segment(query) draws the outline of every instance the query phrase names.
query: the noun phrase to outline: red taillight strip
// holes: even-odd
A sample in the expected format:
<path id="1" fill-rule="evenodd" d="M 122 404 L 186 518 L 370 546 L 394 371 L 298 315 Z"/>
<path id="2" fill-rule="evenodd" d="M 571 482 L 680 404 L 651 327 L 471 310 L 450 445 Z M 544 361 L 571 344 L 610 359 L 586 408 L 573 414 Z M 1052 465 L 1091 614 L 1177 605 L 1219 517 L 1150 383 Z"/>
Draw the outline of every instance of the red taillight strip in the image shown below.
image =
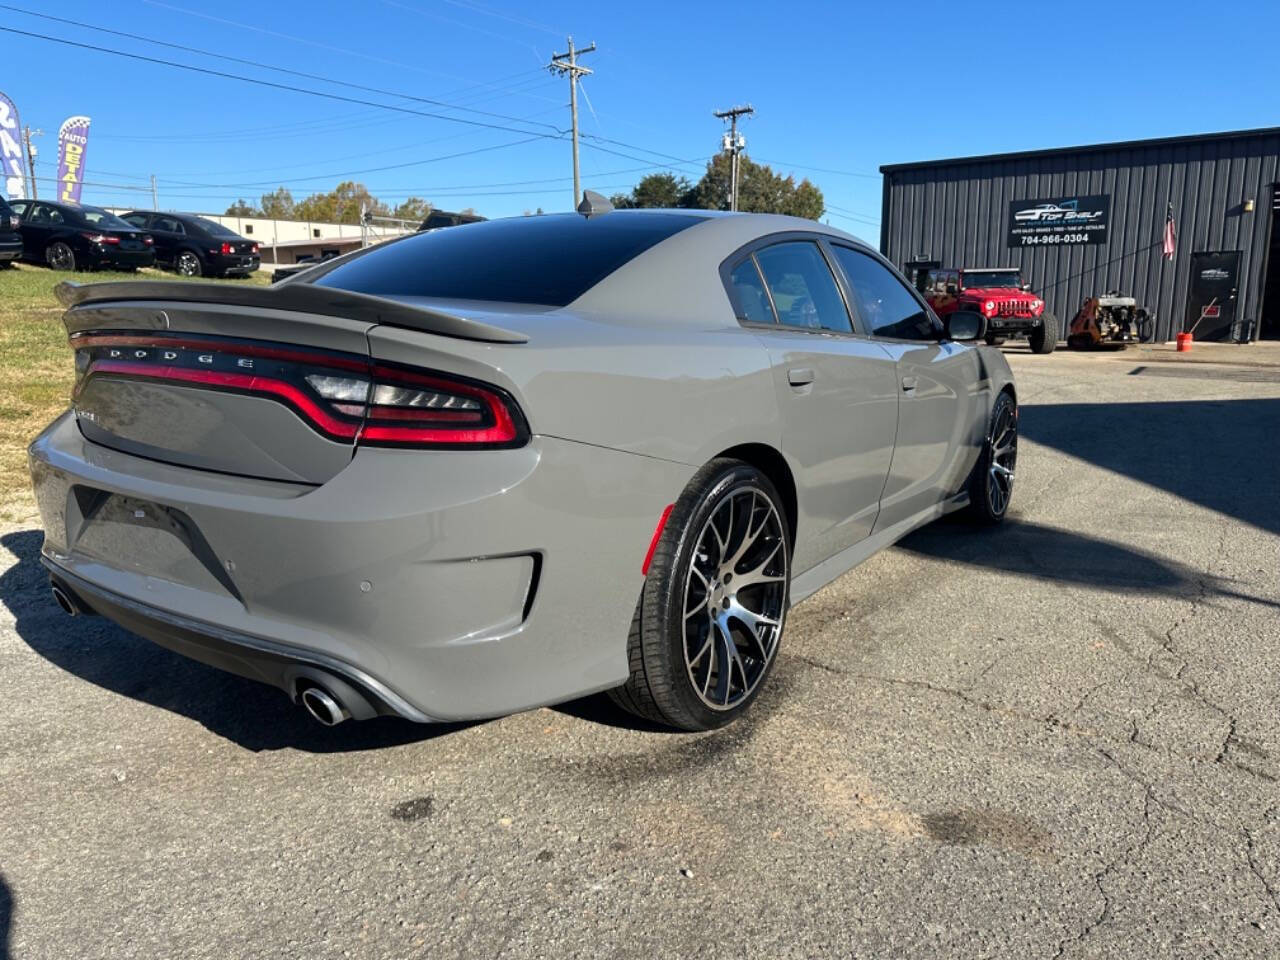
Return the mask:
<path id="1" fill-rule="evenodd" d="M 329 434 L 345 439 L 355 439 L 359 425 L 338 420 L 313 401 L 306 393 L 289 383 L 260 375 L 191 369 L 112 360 L 94 361 L 87 372 L 87 377 L 97 373 L 114 373 L 136 378 L 185 382 L 243 390 L 250 393 L 268 394 L 287 401 Z"/>
<path id="2" fill-rule="evenodd" d="M 367 373 L 370 366 L 367 360 L 324 353 L 231 341 L 181 337 L 102 334 L 75 334 L 69 341 L 73 349 L 96 347 L 149 347 L 159 349 L 169 347 L 198 350 L 217 350 L 231 352 L 238 356 L 247 356 L 357 371 Z"/>
<path id="3" fill-rule="evenodd" d="M 374 382 L 407 383 L 431 387 L 449 393 L 473 397 L 484 403 L 493 419 L 493 425 L 479 430 L 434 430 L 429 428 L 393 427 L 378 426 L 377 421 L 382 412 L 376 407 L 370 408 L 368 421 L 361 435 L 362 440 L 377 442 L 402 440 L 406 442 L 429 443 L 497 444 L 510 443 L 518 438 L 518 430 L 506 403 L 494 392 L 468 384 L 376 364 L 373 369 Z"/>

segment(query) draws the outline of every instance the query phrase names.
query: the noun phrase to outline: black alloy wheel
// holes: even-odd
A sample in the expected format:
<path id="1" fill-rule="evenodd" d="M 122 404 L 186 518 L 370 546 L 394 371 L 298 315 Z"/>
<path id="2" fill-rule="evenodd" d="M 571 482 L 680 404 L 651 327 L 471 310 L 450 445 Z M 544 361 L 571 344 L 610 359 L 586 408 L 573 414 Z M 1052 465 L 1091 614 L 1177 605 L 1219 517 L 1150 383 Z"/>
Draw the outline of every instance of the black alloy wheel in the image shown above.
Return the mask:
<path id="1" fill-rule="evenodd" d="M 790 525 L 776 488 L 759 469 L 737 460 L 717 459 L 702 468 L 673 508 L 651 563 L 629 641 L 631 675 L 626 684 L 612 692 L 615 701 L 630 711 L 658 723 L 692 731 L 707 730 L 726 725 L 743 713 L 758 694 L 777 657 L 789 601 Z"/>

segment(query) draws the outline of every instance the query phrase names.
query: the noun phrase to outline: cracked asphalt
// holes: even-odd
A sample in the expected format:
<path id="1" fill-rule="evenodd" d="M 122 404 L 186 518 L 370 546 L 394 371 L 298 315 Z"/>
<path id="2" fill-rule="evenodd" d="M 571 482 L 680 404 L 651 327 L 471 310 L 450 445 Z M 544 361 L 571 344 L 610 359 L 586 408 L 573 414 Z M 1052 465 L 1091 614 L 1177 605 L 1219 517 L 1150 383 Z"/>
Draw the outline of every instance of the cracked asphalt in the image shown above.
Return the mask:
<path id="1" fill-rule="evenodd" d="M 720 733 L 696 737 L 640 728 L 598 698 L 474 725 L 424 728 L 389 720 L 325 730 L 310 723 L 276 691 L 190 663 L 95 619 L 65 619 L 48 598 L 34 522 L 0 532 L 0 958 L 454 957 L 1277 957 L 1280 945 L 1280 368 L 1137 364 L 1109 355 L 1035 357 L 1012 349 L 1023 412 L 1017 488 L 1009 523 L 993 532 L 946 520 L 911 536 L 794 609 L 773 681 L 745 722 Z"/>

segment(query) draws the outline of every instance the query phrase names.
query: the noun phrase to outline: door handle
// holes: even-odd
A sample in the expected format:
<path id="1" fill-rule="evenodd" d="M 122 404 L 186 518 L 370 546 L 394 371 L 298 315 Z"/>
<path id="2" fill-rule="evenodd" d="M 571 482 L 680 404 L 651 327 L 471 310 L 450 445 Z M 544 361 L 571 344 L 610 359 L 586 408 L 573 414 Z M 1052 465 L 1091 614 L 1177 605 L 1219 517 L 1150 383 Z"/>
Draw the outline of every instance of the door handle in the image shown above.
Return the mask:
<path id="1" fill-rule="evenodd" d="M 902 380 L 902 390 L 909 393 L 915 391 L 918 385 L 918 378 L 914 377 L 904 377 Z"/>
<path id="2" fill-rule="evenodd" d="M 813 383 L 816 376 L 815 371 L 811 368 L 792 368 L 788 370 L 788 381 L 791 386 L 795 387 L 804 386 Z"/>

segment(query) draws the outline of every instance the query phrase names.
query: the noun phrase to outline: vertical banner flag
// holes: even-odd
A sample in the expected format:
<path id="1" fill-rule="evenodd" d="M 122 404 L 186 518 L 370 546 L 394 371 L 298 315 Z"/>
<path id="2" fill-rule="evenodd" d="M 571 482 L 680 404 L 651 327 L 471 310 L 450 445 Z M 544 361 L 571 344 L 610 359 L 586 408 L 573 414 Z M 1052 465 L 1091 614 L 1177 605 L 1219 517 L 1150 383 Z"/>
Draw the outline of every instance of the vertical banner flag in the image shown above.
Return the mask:
<path id="1" fill-rule="evenodd" d="M 58 143 L 59 147 L 57 177 L 58 197 L 59 202 L 79 204 L 84 175 L 84 164 L 90 118 L 85 116 L 74 116 L 65 120 L 59 130 Z"/>
<path id="2" fill-rule="evenodd" d="M 20 127 L 17 109 L 10 98 L 0 91 L 0 162 L 3 166 L 4 195 L 9 199 L 19 199 L 25 197 L 25 174 L 22 148 L 20 144 Z"/>
<path id="3" fill-rule="evenodd" d="M 1169 203 L 1167 210 L 1163 240 L 1163 245 L 1162 250 L 1164 259 L 1169 260 L 1173 259 L 1176 251 L 1176 230 L 1172 205 L 1173 204 Z"/>

